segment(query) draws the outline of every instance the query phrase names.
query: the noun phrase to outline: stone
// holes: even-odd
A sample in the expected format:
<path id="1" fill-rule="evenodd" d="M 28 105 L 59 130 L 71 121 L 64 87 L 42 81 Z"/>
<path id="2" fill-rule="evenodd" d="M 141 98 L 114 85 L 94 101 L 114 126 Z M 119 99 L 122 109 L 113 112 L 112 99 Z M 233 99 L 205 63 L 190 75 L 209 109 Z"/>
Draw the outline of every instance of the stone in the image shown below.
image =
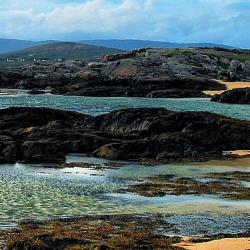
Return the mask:
<path id="1" fill-rule="evenodd" d="M 152 97 L 152 98 L 163 97 L 174 98 L 207 97 L 201 93 L 205 90 L 225 90 L 225 86 L 212 79 L 235 80 L 245 81 L 250 79 L 249 61 L 242 62 L 231 58 L 240 58 L 244 57 L 248 58 L 250 52 L 242 50 L 210 49 L 194 48 L 188 49 L 144 49 L 122 54 L 112 55 L 105 57 L 105 60 L 94 60 L 90 62 L 82 61 L 68 61 L 57 63 L 26 65 L 19 68 L 11 69 L 0 69 L 0 87 L 5 88 L 22 88 L 32 90 L 40 90 L 51 89 L 53 94 L 88 96 L 107 96 Z"/>
<path id="2" fill-rule="evenodd" d="M 216 102 L 234 104 L 250 104 L 250 88 L 237 88 L 239 89 L 235 89 L 227 91 L 219 95 L 216 95 L 211 98 L 211 101 Z"/>
<path id="3" fill-rule="evenodd" d="M 44 108 L 9 108 L 0 110 L 0 163 L 27 162 L 32 163 L 63 162 L 67 154 L 75 153 L 121 160 L 137 160 L 170 162 L 203 160 L 219 158 L 223 158 L 223 151 L 244 150 L 250 150 L 250 122 L 230 118 L 206 112 L 175 112 L 160 108 L 145 108 L 118 110 L 107 114 L 100 115 L 95 117 L 74 112 Z"/>

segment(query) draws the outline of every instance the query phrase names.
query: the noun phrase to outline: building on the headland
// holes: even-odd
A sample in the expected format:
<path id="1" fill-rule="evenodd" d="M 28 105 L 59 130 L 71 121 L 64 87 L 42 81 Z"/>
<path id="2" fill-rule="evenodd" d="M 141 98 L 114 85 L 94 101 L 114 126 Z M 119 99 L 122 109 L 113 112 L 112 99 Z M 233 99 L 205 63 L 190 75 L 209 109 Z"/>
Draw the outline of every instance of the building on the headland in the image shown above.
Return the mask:
<path id="1" fill-rule="evenodd" d="M 26 60 L 23 58 L 6 58 L 6 62 L 23 62 Z"/>

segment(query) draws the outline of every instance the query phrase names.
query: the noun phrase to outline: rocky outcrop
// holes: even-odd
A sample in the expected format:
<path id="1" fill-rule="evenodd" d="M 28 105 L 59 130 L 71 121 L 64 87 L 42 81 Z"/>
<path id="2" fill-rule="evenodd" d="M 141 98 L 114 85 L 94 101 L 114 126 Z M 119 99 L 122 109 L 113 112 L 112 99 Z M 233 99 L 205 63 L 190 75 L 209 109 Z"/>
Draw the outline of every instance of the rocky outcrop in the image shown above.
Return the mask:
<path id="1" fill-rule="evenodd" d="M 142 49 L 123 54 L 112 55 L 104 57 L 103 60 L 90 62 L 84 61 L 69 61 L 57 63 L 37 63 L 19 68 L 6 70 L 0 69 L 0 87 L 32 89 L 36 89 L 43 90 L 49 88 L 56 94 L 72 95 L 101 96 L 162 97 L 203 97 L 202 91 L 207 90 L 224 90 L 225 86 L 211 79 L 250 81 L 250 62 L 246 60 L 250 57 L 249 51 L 238 51 L 215 49 Z"/>
<path id="2" fill-rule="evenodd" d="M 215 89 L 219 88 L 220 84 L 212 80 L 198 79 L 171 80 L 159 79 L 150 80 L 136 81 L 129 79 L 109 79 L 106 78 L 102 79 L 96 79 L 94 83 L 93 81 L 87 83 L 82 86 L 77 85 L 71 86 L 59 87 L 51 92 L 55 94 L 69 95 L 92 96 L 97 96 L 116 97 L 120 96 L 135 97 L 171 97 L 206 97 L 202 92 L 202 86 L 207 86 L 208 88 Z"/>
<path id="3" fill-rule="evenodd" d="M 227 91 L 219 95 L 216 95 L 211 98 L 211 101 L 216 102 L 226 103 L 233 104 L 250 104 L 250 88 L 238 88 L 240 89 L 235 89 Z"/>
<path id="4" fill-rule="evenodd" d="M 163 109 L 152 109 L 148 108 L 138 109 L 129 109 L 117 111 L 95 117 L 73 112 L 41 108 L 10 108 L 0 110 L 0 163 L 7 163 L 19 161 L 36 163 L 41 162 L 61 162 L 65 160 L 65 155 L 69 153 L 78 153 L 107 158 L 129 160 L 138 160 L 147 159 L 157 161 L 203 160 L 211 158 L 222 157 L 222 150 L 250 149 L 250 122 L 233 119 L 209 113 L 197 112 L 174 112 Z"/>
<path id="5" fill-rule="evenodd" d="M 228 75 L 230 80 L 233 81 L 240 80 L 242 72 L 243 72 L 243 65 L 240 61 L 234 60 L 232 60 L 228 69 Z"/>

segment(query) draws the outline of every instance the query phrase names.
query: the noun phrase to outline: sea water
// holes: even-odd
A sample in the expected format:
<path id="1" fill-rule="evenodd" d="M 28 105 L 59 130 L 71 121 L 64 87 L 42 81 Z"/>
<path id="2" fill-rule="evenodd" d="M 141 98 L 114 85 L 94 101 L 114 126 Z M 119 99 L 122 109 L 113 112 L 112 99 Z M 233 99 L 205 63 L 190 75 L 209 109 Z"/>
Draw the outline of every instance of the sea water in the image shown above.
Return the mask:
<path id="1" fill-rule="evenodd" d="M 162 174 L 172 174 L 182 177 L 191 177 L 201 180 L 207 173 L 235 171 L 250 171 L 250 163 L 240 161 L 230 161 L 202 163 L 173 164 L 152 166 L 143 166 L 135 162 L 121 163 L 125 165 L 114 169 L 99 170 L 82 168 L 70 168 L 58 169 L 47 165 L 9 164 L 0 166 L 0 228 L 9 229 L 16 225 L 20 220 L 35 219 L 41 220 L 53 218 L 74 217 L 88 215 L 111 214 L 142 214 L 149 213 L 166 215 L 166 220 L 174 225 L 179 234 L 187 235 L 224 233 L 236 233 L 250 229 L 250 200 L 239 201 L 229 200 L 217 196 L 199 195 L 167 195 L 163 197 L 145 197 L 135 194 L 120 192 L 120 190 L 142 181 L 147 177 Z M 28 95 L 26 91 L 8 90 L 0 90 L 0 108 L 14 107 L 49 107 L 75 111 L 92 115 L 97 115 L 124 108 L 153 107 L 160 107 L 176 111 L 207 111 L 241 119 L 250 120 L 250 105 L 233 105 L 214 103 L 207 99 L 198 98 L 180 99 L 167 99 L 127 98 L 123 97 L 115 98 L 63 96 L 53 95 Z M 107 160 L 71 155 L 67 157 L 67 162 L 84 162 L 102 164 Z"/>

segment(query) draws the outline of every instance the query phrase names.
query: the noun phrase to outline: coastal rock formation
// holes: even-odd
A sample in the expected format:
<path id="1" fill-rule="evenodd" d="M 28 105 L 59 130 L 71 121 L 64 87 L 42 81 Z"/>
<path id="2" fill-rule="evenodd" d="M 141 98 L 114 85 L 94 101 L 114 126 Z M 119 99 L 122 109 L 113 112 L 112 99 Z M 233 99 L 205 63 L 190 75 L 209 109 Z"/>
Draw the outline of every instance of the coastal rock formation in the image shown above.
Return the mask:
<path id="1" fill-rule="evenodd" d="M 161 161 L 202 160 L 222 157 L 222 152 L 227 151 L 250 148 L 250 122 L 238 120 L 206 112 L 175 112 L 162 109 L 153 109 L 149 108 L 120 110 L 94 117 L 74 112 L 42 108 L 10 108 L 0 110 L 0 163 L 10 163 L 20 161 L 35 163 L 54 162 L 63 162 L 67 153 L 79 153 L 106 158 L 128 160 L 148 160 Z"/>
<path id="2" fill-rule="evenodd" d="M 226 103 L 233 104 L 250 104 L 250 88 L 238 88 L 240 89 L 235 89 L 227 91 L 219 95 L 216 95 L 211 98 L 211 101 L 216 102 Z"/>
<path id="3" fill-rule="evenodd" d="M 203 49 L 194 48 L 190 49 L 142 49 L 127 53 L 107 56 L 100 60 L 90 62 L 86 61 L 68 61 L 57 63 L 46 62 L 44 63 L 40 62 L 13 69 L 0 69 L 0 87 L 5 88 L 13 88 L 36 89 L 44 90 L 49 88 L 54 94 L 73 95 L 96 96 L 119 96 L 142 97 L 204 97 L 201 91 L 208 90 L 224 90 L 226 86 L 212 79 L 250 81 L 250 51 L 240 50 L 212 49 Z"/>

